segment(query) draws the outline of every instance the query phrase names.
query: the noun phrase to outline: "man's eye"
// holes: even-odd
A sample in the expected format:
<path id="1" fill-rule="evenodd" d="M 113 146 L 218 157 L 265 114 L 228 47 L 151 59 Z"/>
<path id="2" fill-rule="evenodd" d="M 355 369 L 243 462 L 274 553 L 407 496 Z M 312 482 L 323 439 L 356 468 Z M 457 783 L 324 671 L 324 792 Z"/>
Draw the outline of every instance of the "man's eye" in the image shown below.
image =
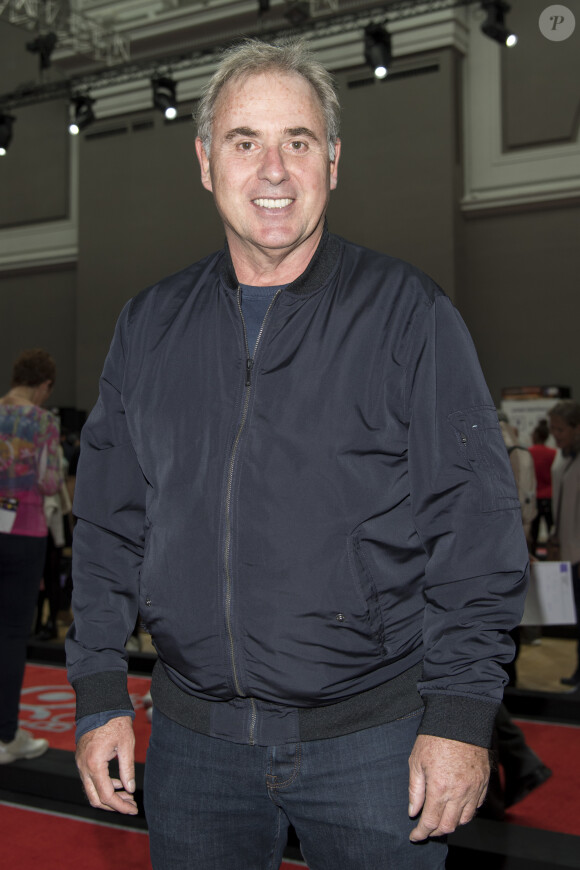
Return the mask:
<path id="1" fill-rule="evenodd" d="M 253 143 L 245 141 L 246 142 L 241 142 L 238 144 L 238 148 L 243 151 L 249 151 L 253 148 Z"/>
<path id="2" fill-rule="evenodd" d="M 290 143 L 291 147 L 291 150 L 299 152 L 307 149 L 307 146 L 305 142 L 299 141 L 294 141 Z"/>

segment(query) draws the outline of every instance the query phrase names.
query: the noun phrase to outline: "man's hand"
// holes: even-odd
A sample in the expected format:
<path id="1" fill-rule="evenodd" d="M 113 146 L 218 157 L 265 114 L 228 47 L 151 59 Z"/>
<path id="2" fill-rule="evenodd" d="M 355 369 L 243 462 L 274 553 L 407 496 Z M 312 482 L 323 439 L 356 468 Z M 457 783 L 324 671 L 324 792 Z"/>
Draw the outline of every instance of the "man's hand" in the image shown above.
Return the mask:
<path id="1" fill-rule="evenodd" d="M 85 734 L 78 741 L 76 752 L 76 762 L 88 800 L 93 807 L 133 815 L 139 813 L 133 794 L 135 790 L 134 751 L 135 741 L 131 717 L 121 716 L 112 719 L 104 725 Z M 118 761 L 120 780 L 109 776 L 109 762 L 116 757 Z"/>
<path id="2" fill-rule="evenodd" d="M 468 823 L 485 799 L 490 770 L 488 750 L 468 743 L 427 735 L 418 735 L 409 760 L 410 773 L 409 788 L 409 816 L 413 818 L 420 813 L 417 825 L 410 834 L 410 840 L 414 842 L 451 833 L 457 826 Z"/>

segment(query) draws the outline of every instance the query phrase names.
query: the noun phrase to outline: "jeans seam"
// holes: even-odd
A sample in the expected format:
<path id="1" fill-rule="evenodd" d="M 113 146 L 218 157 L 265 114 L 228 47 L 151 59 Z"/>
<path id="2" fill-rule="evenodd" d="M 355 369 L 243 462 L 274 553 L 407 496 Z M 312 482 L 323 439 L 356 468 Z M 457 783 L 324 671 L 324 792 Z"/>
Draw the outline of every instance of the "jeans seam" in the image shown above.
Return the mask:
<path id="1" fill-rule="evenodd" d="M 268 783 L 268 789 L 275 791 L 286 787 L 294 782 L 299 772 L 301 761 L 301 743 L 298 743 L 295 751 L 294 760 L 294 768 L 292 773 L 286 781 L 278 783 L 276 780 L 273 784 Z M 275 781 L 277 777 L 271 773 L 267 776 Z"/>
<path id="2" fill-rule="evenodd" d="M 278 842 L 280 834 L 280 823 L 282 811 L 278 807 L 277 818 L 277 829 L 273 847 L 272 846 L 272 850 L 270 862 L 270 866 L 271 870 L 278 870 L 278 865 L 274 863 L 276 855 L 276 846 Z"/>

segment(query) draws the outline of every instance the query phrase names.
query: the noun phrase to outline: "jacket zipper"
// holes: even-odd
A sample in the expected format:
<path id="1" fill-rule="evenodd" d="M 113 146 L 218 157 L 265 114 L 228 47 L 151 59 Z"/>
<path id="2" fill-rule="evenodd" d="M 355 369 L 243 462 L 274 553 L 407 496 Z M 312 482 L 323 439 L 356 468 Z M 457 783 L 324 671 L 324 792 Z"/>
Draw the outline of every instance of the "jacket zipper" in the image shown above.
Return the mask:
<path id="1" fill-rule="evenodd" d="M 239 680 L 235 658 L 235 646 L 232 625 L 231 600 L 232 596 L 232 580 L 230 566 L 231 536 L 231 504 L 234 472 L 240 440 L 246 424 L 252 381 L 252 372 L 255 356 L 270 312 L 281 290 L 277 291 L 268 307 L 258 334 L 253 357 L 250 356 L 246 327 L 241 304 L 241 287 L 237 289 L 237 302 L 242 324 L 246 354 L 246 361 L 245 394 L 240 421 L 230 456 L 228 470 L 225 509 L 225 532 L 224 555 L 226 586 L 225 604 L 226 626 L 229 641 L 231 665 L 235 689 L 239 697 L 246 697 Z M 252 708 L 249 738 L 250 745 L 254 745 L 254 735 L 257 713 L 254 699 L 250 699 Z"/>

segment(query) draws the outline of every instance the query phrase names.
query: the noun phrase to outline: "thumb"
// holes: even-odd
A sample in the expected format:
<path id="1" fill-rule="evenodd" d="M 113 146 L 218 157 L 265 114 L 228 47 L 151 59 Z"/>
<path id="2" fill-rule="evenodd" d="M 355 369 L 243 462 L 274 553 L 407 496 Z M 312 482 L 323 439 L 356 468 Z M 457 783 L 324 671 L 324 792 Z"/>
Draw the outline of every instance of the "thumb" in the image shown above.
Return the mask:
<path id="1" fill-rule="evenodd" d="M 129 793 L 133 794 L 136 788 L 135 777 L 134 752 L 132 748 L 124 748 L 122 751 L 119 747 L 118 755 L 119 776 L 124 789 Z"/>
<path id="2" fill-rule="evenodd" d="M 424 772 L 422 768 L 411 764 L 410 768 L 409 783 L 409 806 L 408 811 L 409 817 L 414 818 L 419 814 L 423 806 L 425 799 L 426 781 Z"/>

